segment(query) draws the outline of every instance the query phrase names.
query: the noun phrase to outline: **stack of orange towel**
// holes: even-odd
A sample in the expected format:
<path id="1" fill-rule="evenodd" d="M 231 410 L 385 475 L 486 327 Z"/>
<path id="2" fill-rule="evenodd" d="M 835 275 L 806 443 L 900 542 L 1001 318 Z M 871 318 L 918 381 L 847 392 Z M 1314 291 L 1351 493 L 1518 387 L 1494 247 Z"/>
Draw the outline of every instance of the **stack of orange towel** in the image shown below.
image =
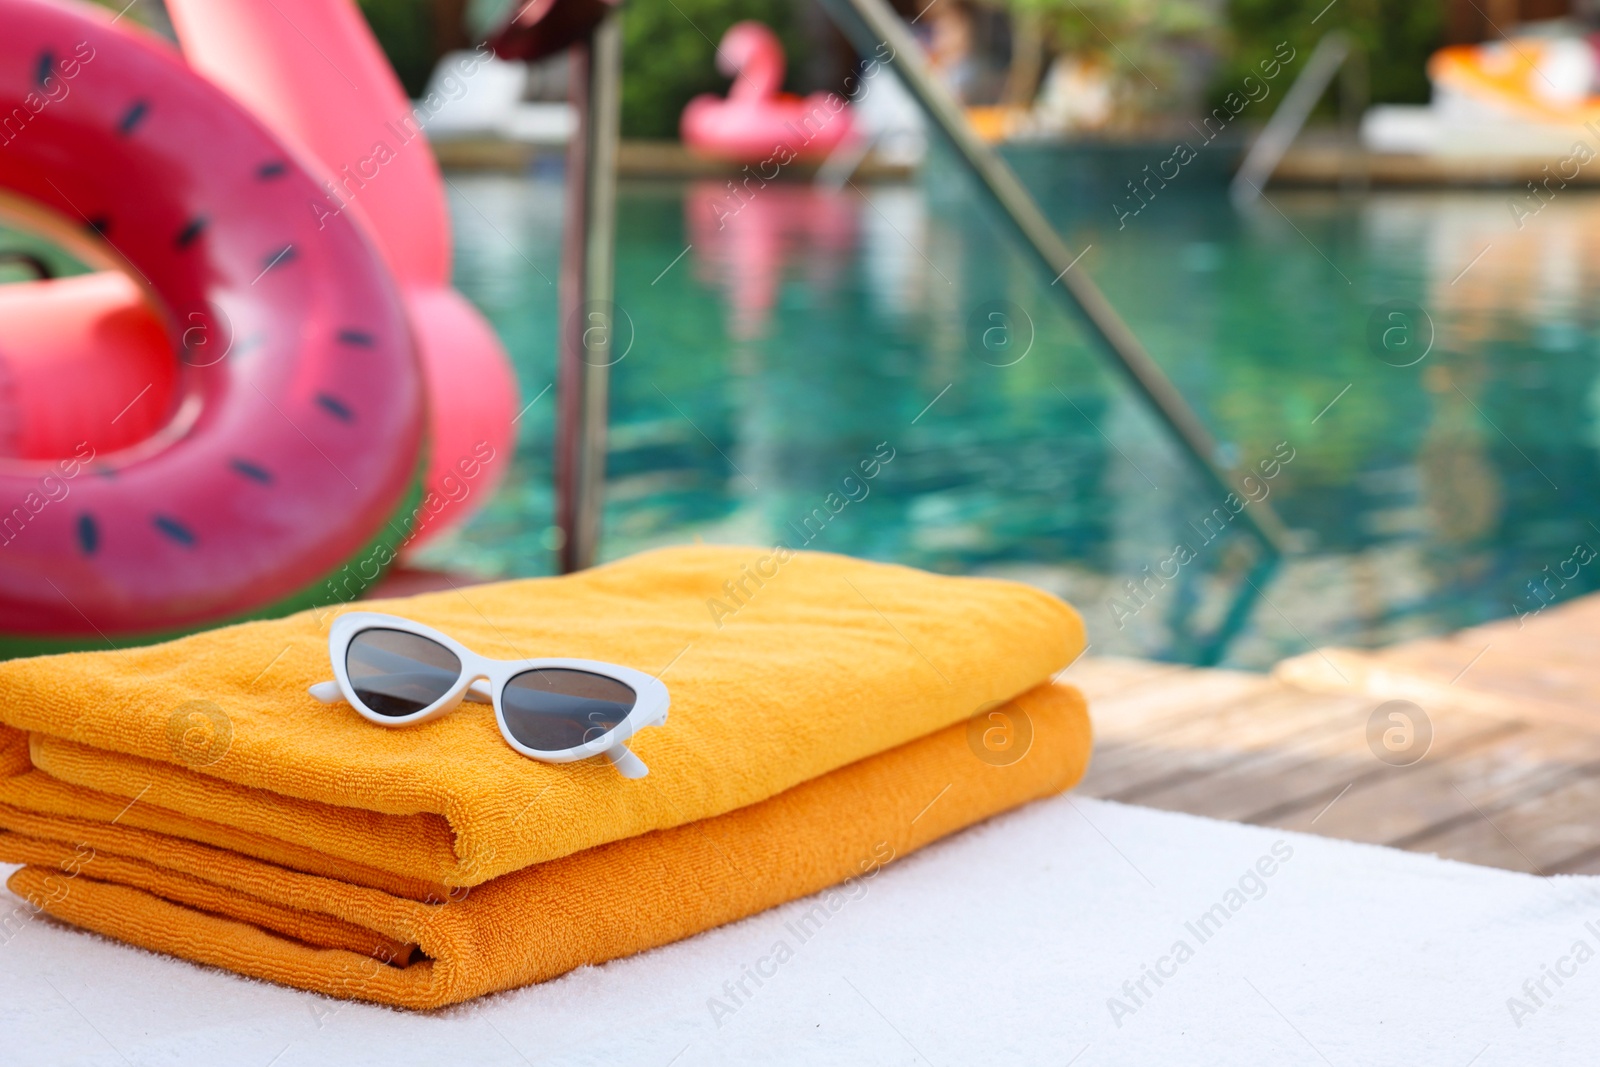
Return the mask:
<path id="1" fill-rule="evenodd" d="M 492 658 L 563 656 L 613 662 L 660 674 L 673 696 L 669 721 L 631 742 L 652 773 L 627 781 L 601 759 L 555 766 L 523 758 L 502 741 L 489 706 L 469 703 L 425 726 L 389 730 L 308 696 L 307 685 L 329 678 L 326 611 L 234 626 L 147 648 L 64 655 L 0 663 L 0 862 L 24 863 L 7 884 L 34 909 L 138 945 L 329 995 L 432 1009 L 663 944 L 857 877 L 975 821 L 1075 784 L 1089 760 L 1089 724 L 1081 695 L 1049 680 L 1083 649 L 1082 621 L 1066 604 L 1030 588 L 802 552 L 778 562 L 760 549 L 696 547 L 657 551 L 570 577 L 510 582 L 360 606 L 425 622 Z M 28 917 L 26 906 L 0 915 L 0 933 Z"/>

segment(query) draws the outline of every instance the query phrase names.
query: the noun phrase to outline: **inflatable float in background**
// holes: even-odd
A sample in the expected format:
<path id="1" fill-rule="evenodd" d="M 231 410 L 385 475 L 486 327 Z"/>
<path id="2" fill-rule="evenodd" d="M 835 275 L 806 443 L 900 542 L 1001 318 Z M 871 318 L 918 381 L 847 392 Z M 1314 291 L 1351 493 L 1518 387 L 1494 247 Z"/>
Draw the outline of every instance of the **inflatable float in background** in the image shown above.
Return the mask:
<path id="1" fill-rule="evenodd" d="M 263 124 L 223 91 L 193 73 L 167 44 L 112 24 L 107 13 L 40 0 L 0 0 L 0 115 L 9 116 L 0 148 L 0 197 L 35 230 L 66 227 L 140 285 L 165 333 L 169 384 L 146 437 L 102 451 L 86 443 L 64 455 L 8 459 L 0 470 L 0 651 L 11 654 L 148 639 L 241 617 L 282 612 L 316 603 L 329 576 L 391 556 L 416 505 L 427 401 L 405 306 L 384 262 L 350 212 L 320 221 L 306 206 L 326 195 L 320 184 Z M 68 377 L 58 365 L 42 383 L 13 368 L 9 387 L 32 394 L 16 411 L 32 412 L 40 384 L 101 411 L 150 398 L 109 393 L 137 383 L 105 377 Z M 32 285 L 94 287 L 96 282 L 65 279 Z M 119 295 L 111 291 L 76 295 L 103 302 Z M 99 323 L 116 318 L 102 302 Z"/>
<path id="2" fill-rule="evenodd" d="M 1427 106 L 1375 105 L 1363 116 L 1361 134 L 1364 145 L 1373 152 L 1462 157 L 1521 156 L 1555 163 L 1571 156 L 1576 140 L 1592 146 L 1600 142 L 1593 125 L 1600 122 L 1600 55 L 1595 38 L 1554 32 L 1538 34 L 1525 30 L 1514 37 L 1480 44 L 1448 46 L 1431 55 L 1427 68 L 1433 96 Z"/>
<path id="3" fill-rule="evenodd" d="M 786 165 L 794 160 L 818 161 L 854 136 L 853 114 L 845 100 L 832 93 L 817 93 L 803 98 L 780 92 L 785 72 L 785 58 L 781 43 L 771 29 L 759 22 L 745 21 L 730 26 L 717 48 L 717 69 L 734 80 L 726 99 L 709 94 L 693 97 L 680 117 L 680 134 L 686 146 L 699 153 L 736 162 L 768 165 L 763 170 Z M 777 175 L 774 170 L 759 175 L 767 181 Z"/>
<path id="4" fill-rule="evenodd" d="M 1432 55 L 1427 66 L 1436 101 L 1447 109 L 1481 110 L 1485 114 L 1533 122 L 1564 125 L 1580 125 L 1600 119 L 1600 95 L 1596 95 L 1599 66 L 1594 44 L 1585 39 L 1552 37 L 1445 47 Z"/>

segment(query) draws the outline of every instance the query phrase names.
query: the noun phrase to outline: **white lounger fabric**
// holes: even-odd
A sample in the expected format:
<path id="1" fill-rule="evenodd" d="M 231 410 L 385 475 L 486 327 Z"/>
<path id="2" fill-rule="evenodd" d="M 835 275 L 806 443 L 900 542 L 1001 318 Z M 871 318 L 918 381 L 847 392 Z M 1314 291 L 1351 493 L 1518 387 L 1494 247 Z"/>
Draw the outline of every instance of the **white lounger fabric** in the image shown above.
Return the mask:
<path id="1" fill-rule="evenodd" d="M 0 1047 L 19 1062 L 108 1065 L 180 1062 L 298 1065 L 471 1062 L 480 1067 L 531 1063 L 702 1064 L 782 1063 L 1295 1064 L 1507 1064 L 1585 1062 L 1600 1038 L 1600 878 L 1541 879 L 1422 856 L 1066 796 L 1036 804 L 933 846 L 844 893 L 813 897 L 659 950 L 433 1015 L 407 1014 L 303 994 L 135 950 L 37 918 L 0 924 Z M 0 919 L 21 903 L 0 892 Z"/>

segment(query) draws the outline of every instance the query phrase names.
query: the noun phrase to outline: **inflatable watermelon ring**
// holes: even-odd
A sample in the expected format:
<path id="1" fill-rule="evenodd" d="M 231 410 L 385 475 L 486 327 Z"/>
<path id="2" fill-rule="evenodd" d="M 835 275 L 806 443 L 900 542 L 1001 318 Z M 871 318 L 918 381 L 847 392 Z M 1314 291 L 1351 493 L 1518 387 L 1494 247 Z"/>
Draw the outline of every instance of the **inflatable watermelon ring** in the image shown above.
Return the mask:
<path id="1" fill-rule="evenodd" d="M 0 196 L 67 223 L 114 254 L 163 315 L 178 365 L 170 412 L 156 435 L 114 452 L 0 463 L 0 655 L 131 643 L 247 617 L 283 612 L 350 596 L 327 580 L 344 569 L 375 577 L 407 530 L 424 460 L 425 391 L 401 299 L 377 254 L 349 221 L 313 211 L 324 191 L 254 116 L 190 70 L 164 42 L 111 25 L 107 14 L 40 0 L 0 1 Z M 60 389 L 94 391 L 91 381 L 60 382 Z"/>

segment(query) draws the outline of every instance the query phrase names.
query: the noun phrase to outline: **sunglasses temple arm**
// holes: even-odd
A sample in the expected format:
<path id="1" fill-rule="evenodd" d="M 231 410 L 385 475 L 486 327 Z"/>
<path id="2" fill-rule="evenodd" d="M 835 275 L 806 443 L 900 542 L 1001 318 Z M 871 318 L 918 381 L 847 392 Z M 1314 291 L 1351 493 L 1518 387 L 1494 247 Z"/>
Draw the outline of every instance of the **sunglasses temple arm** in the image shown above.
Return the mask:
<path id="1" fill-rule="evenodd" d="M 604 755 L 624 778 L 635 779 L 645 777 L 648 773 L 648 767 L 622 743 L 604 751 Z"/>

